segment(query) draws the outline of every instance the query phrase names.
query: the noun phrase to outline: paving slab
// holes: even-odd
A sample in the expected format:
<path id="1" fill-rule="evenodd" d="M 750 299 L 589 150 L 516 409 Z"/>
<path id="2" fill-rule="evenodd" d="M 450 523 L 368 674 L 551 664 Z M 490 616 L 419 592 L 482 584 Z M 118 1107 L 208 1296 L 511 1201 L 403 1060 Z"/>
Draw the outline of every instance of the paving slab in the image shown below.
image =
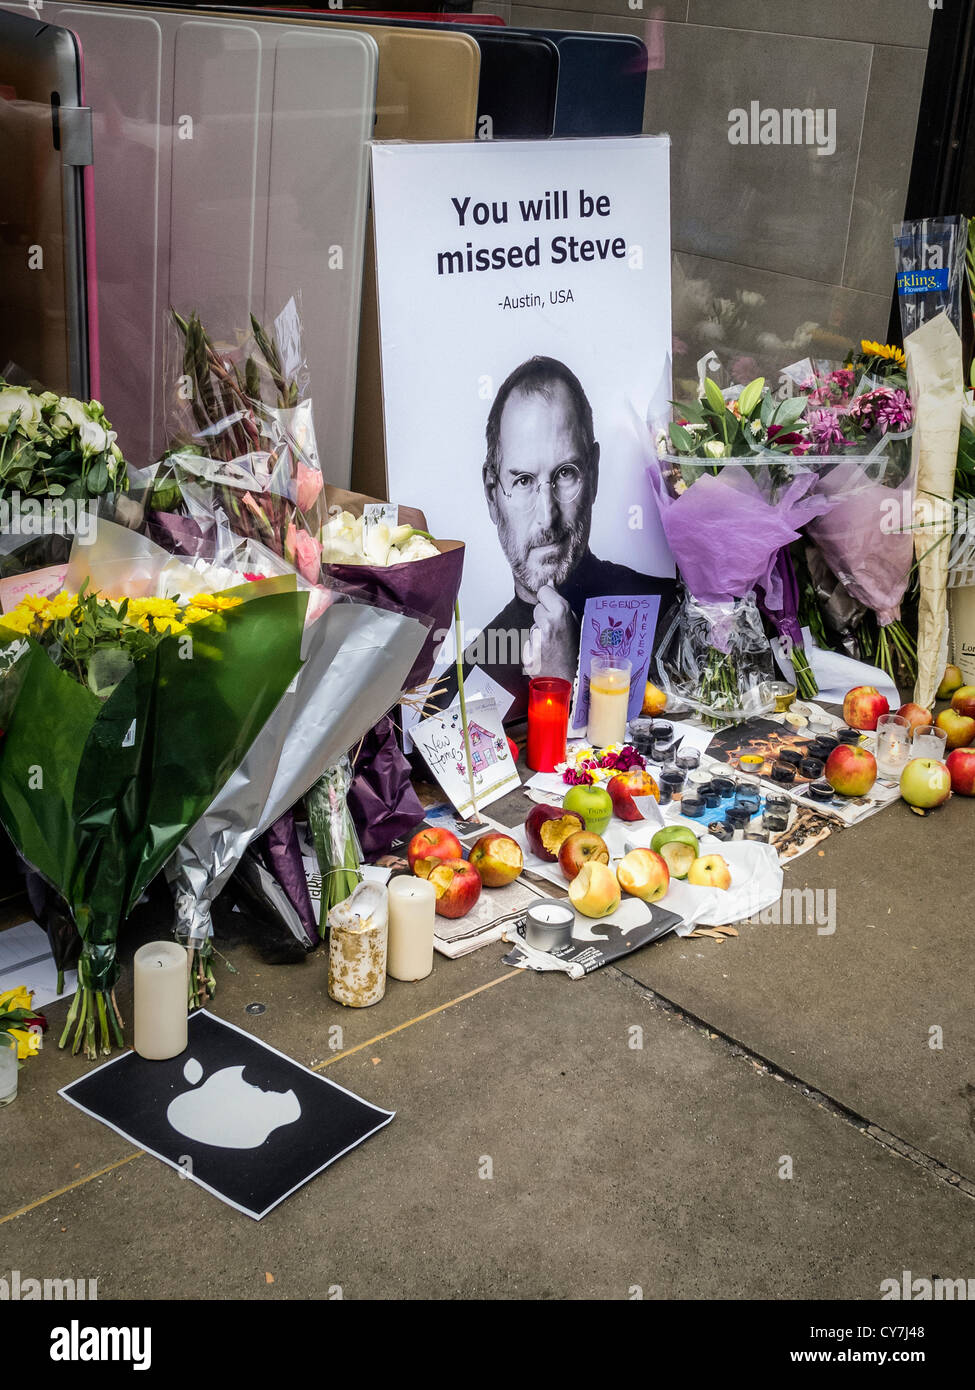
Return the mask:
<path id="1" fill-rule="evenodd" d="M 523 974 L 330 1064 L 327 1076 L 399 1112 L 391 1125 L 302 1189 L 259 1224 L 243 1217 L 147 1155 L 3 1225 L 3 1264 L 27 1275 L 99 1278 L 99 1298 L 584 1298 L 673 1297 L 877 1299 L 882 1279 L 910 1271 L 965 1276 L 975 1238 L 975 1201 L 881 1145 L 683 1019 L 650 1004 L 643 990 L 612 969 L 581 982 Z M 293 1004 L 296 1017 L 320 1004 L 303 970 L 288 982 L 284 971 L 268 981 L 269 1023 Z M 63 1111 L 59 1143 L 72 1152 L 82 1128 L 101 1129 L 89 1116 Z"/>
<path id="2" fill-rule="evenodd" d="M 935 814 L 920 819 L 900 802 L 858 826 L 835 833 L 822 846 L 795 860 L 785 872 L 785 890 L 813 890 L 804 903 L 818 908 L 827 932 L 829 903 L 835 908 L 835 933 L 819 935 L 817 920 L 793 924 L 741 924 L 739 938 L 720 944 L 707 940 L 667 938 L 620 963 L 626 973 L 754 1051 L 966 1177 L 975 1179 L 975 953 L 972 935 L 975 901 L 970 865 L 974 841 L 972 804 L 956 797 Z"/>
<path id="3" fill-rule="evenodd" d="M 425 980 L 410 983 L 388 980 L 386 996 L 378 1006 L 357 1010 L 337 1005 L 327 994 L 328 952 L 320 947 L 299 964 L 268 966 L 249 943 L 227 944 L 221 940 L 219 950 L 238 973 L 232 973 L 223 959 L 215 961 L 218 989 L 210 1010 L 311 1067 L 463 994 L 510 973 L 500 963 L 501 950 L 483 951 L 452 961 L 435 954 L 433 973 Z M 104 1126 L 76 1130 L 71 1120 L 73 1109 L 56 1091 L 97 1065 L 56 1047 L 69 1009 L 67 1000 L 46 1009 L 50 1025 L 41 1054 L 20 1071 L 18 1100 L 3 1113 L 4 1134 L 30 1154 L 30 1163 L 0 1164 L 0 1216 L 132 1152 L 132 1145 Z M 132 1039 L 132 957 L 140 945 L 161 935 L 158 922 L 134 923 L 127 928 L 120 947 L 122 971 L 117 994 L 129 1044 Z M 267 1011 L 257 1016 L 245 1012 L 249 1003 L 264 1003 Z"/>

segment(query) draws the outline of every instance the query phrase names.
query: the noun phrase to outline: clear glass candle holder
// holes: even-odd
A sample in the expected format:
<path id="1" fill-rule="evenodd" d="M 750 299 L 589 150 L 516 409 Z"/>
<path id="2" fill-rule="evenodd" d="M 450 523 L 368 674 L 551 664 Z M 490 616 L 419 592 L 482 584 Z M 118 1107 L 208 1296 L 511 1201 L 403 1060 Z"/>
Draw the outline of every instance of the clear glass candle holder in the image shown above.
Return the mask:
<path id="1" fill-rule="evenodd" d="M 0 1107 L 8 1104 L 16 1098 L 18 1089 L 18 1066 L 17 1041 L 10 1032 L 0 1031 Z"/>
<path id="2" fill-rule="evenodd" d="M 947 733 L 936 725 L 923 725 L 915 728 L 911 740 L 909 755 L 909 759 L 920 758 L 926 758 L 943 761 L 945 756 Z"/>
<path id="3" fill-rule="evenodd" d="M 912 755 L 911 750 L 911 732 L 909 722 L 906 718 L 895 714 L 887 714 L 878 719 L 876 734 L 876 756 L 878 775 L 887 781 L 899 781 L 901 773 Z"/>

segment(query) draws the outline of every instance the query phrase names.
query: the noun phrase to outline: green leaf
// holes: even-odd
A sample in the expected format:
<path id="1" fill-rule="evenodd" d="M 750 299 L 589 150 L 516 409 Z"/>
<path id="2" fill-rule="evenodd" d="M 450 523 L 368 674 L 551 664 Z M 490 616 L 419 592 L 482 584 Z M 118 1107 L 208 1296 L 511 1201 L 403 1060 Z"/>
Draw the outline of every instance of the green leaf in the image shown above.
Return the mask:
<path id="1" fill-rule="evenodd" d="M 791 429 L 802 415 L 806 407 L 807 402 L 805 396 L 799 396 L 788 398 L 780 403 L 776 409 L 773 418 L 772 423 L 785 429 Z"/>
<path id="2" fill-rule="evenodd" d="M 688 403 L 684 402 L 672 401 L 670 403 L 674 409 L 675 415 L 692 423 L 704 424 L 706 421 L 704 413 L 699 402 Z"/>
<path id="3" fill-rule="evenodd" d="M 692 453 L 695 447 L 694 439 L 689 432 L 677 423 L 671 423 L 669 427 L 670 438 L 678 453 Z"/>
<path id="4" fill-rule="evenodd" d="M 104 457 L 100 457 L 91 469 L 87 477 L 87 488 L 90 494 L 97 496 L 105 492 L 109 484 L 109 476 L 107 467 Z"/>

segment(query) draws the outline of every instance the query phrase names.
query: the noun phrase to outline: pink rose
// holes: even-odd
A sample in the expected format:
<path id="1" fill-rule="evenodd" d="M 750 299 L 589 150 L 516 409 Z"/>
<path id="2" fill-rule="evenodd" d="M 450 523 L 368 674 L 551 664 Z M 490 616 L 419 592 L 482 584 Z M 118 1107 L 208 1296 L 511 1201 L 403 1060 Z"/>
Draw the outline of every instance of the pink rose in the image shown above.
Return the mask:
<path id="1" fill-rule="evenodd" d="M 311 509 L 321 492 L 325 481 L 320 470 L 306 465 L 299 461 L 297 467 L 297 504 L 300 511 L 305 514 Z"/>
<path id="2" fill-rule="evenodd" d="M 288 524 L 285 543 L 285 557 L 308 582 L 315 583 L 319 580 L 321 565 L 321 547 L 318 541 L 306 531 L 298 529 L 292 522 Z"/>

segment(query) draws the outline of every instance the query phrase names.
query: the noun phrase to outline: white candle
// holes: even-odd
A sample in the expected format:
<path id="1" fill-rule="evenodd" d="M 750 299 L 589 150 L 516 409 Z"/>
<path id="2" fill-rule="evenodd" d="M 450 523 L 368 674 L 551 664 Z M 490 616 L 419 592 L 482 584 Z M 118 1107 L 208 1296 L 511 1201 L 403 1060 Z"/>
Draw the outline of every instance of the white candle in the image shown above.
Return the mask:
<path id="1" fill-rule="evenodd" d="M 433 884 L 426 880 L 404 875 L 392 879 L 388 885 L 389 925 L 387 975 L 402 981 L 417 981 L 431 974 L 433 963 L 436 894 Z"/>
<path id="2" fill-rule="evenodd" d="M 610 664 L 599 658 L 594 658 L 591 667 L 589 694 L 588 739 L 596 748 L 603 748 L 611 744 L 623 742 L 625 736 L 630 685 L 630 664 L 626 661 Z"/>
<path id="3" fill-rule="evenodd" d="M 134 1048 L 139 1055 L 149 1060 L 165 1060 L 181 1054 L 187 1047 L 188 979 L 188 958 L 186 950 L 175 941 L 152 942 L 139 948 L 134 957 Z"/>

